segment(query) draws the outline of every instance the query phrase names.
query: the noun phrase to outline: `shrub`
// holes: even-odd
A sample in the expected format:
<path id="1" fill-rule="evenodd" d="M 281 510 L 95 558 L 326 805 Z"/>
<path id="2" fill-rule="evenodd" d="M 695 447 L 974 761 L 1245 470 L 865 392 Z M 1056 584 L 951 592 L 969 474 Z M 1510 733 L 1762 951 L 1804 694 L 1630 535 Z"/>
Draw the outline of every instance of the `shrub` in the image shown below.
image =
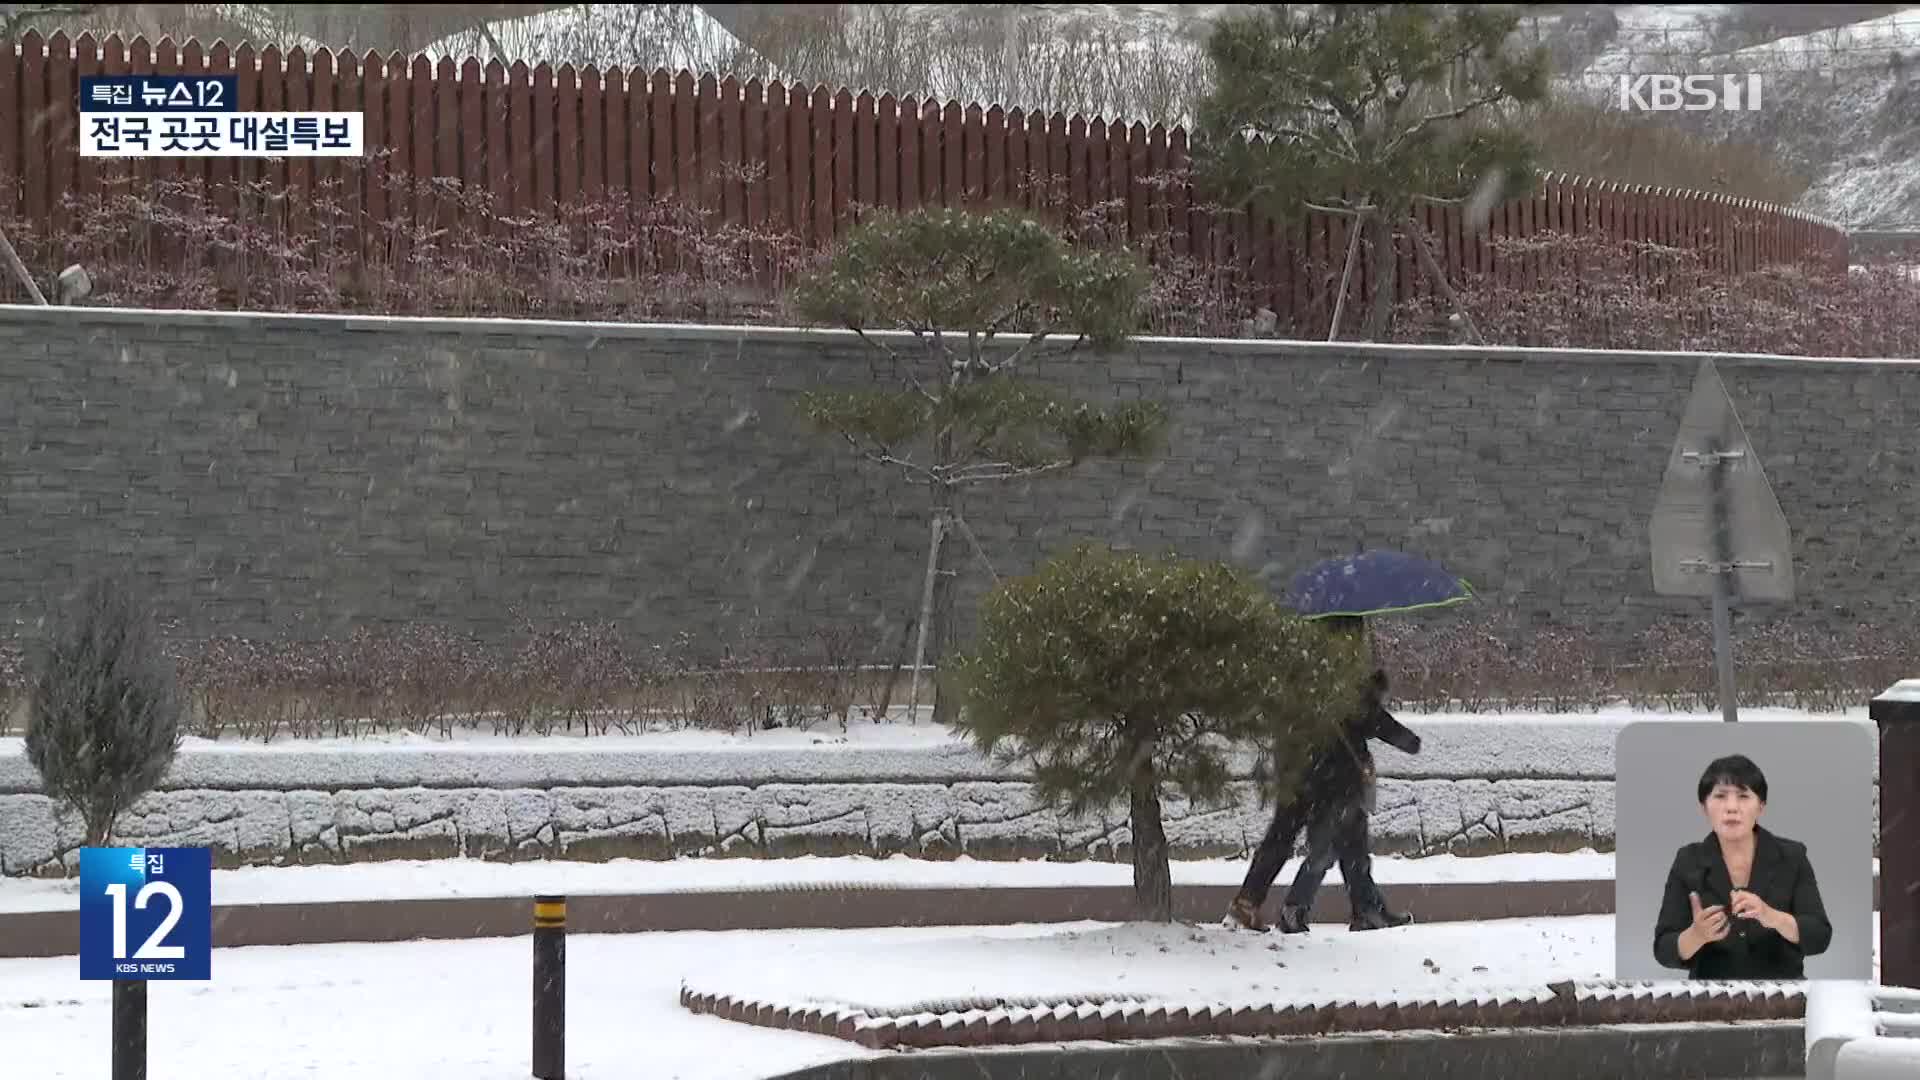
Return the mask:
<path id="1" fill-rule="evenodd" d="M 1359 651 L 1284 610 L 1248 576 L 1225 564 L 1147 557 L 1082 546 L 1031 575 L 1005 581 L 983 603 L 979 640 L 947 675 L 962 704 L 955 726 L 988 753 L 1030 764 L 1040 798 L 1077 812 L 1121 798 L 1128 802 L 1135 897 L 1144 919 L 1170 921 L 1173 896 L 1160 801 L 1171 787 L 1195 802 L 1217 803 L 1225 792 L 1231 750 L 1252 744 L 1273 754 L 1275 796 L 1289 797 L 1306 761 L 1335 735 L 1345 706 L 1355 700 L 1364 671 Z"/>
<path id="2" fill-rule="evenodd" d="M 25 748 L 47 794 L 73 808 L 83 821 L 87 846 L 106 845 L 119 814 L 152 789 L 169 769 L 180 741 L 180 705 L 174 668 L 159 646 L 155 628 L 124 578 L 106 577 L 89 580 L 54 618 L 51 630 L 35 658 Z"/>

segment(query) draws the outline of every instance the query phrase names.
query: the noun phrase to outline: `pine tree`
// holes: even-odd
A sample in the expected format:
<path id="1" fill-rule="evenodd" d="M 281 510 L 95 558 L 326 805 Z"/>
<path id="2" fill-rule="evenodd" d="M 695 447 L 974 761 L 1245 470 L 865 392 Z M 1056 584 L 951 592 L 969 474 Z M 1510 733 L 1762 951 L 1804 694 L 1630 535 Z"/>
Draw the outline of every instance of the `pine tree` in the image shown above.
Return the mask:
<path id="1" fill-rule="evenodd" d="M 1371 250 L 1374 283 L 1364 333 L 1375 341 L 1386 333 L 1394 300 L 1395 236 L 1404 229 L 1421 268 L 1444 295 L 1454 295 L 1411 212 L 1418 202 L 1469 203 L 1483 211 L 1531 182 L 1534 149 L 1522 134 L 1487 120 L 1504 104 L 1541 102 L 1547 94 L 1548 65 L 1544 48 L 1522 48 L 1515 33 L 1526 10 L 1540 5 L 1428 4 L 1249 5 L 1218 23 L 1207 45 L 1215 76 L 1197 108 L 1196 168 L 1222 195 L 1235 201 L 1254 200 L 1285 221 L 1309 209 L 1354 220 L 1330 339 L 1336 335 L 1363 233 Z"/>
<path id="2" fill-rule="evenodd" d="M 1064 472 L 1089 459 L 1150 456 L 1162 446 L 1166 417 L 1159 404 L 1135 401 L 1104 409 L 1020 376 L 1043 355 L 1069 353 L 1086 344 L 1096 354 L 1122 345 L 1139 324 L 1147 279 L 1141 261 L 1126 251 L 1075 248 L 1057 232 L 1019 210 L 975 211 L 935 208 L 904 214 L 882 211 L 866 218 L 834 252 L 824 272 L 795 287 L 796 305 L 805 317 L 858 331 L 880 360 L 877 386 L 806 393 L 799 400 L 800 412 L 816 429 L 837 435 L 861 456 L 928 490 L 931 504 L 928 570 L 923 584 L 914 672 L 943 654 L 950 631 L 957 546 L 945 542 L 954 533 L 979 550 L 963 513 L 962 493 L 977 486 L 1025 481 Z M 913 342 L 895 347 L 872 330 L 908 331 Z M 943 702 L 936 715 L 945 721 L 949 711 Z"/>
<path id="3" fill-rule="evenodd" d="M 1361 647 L 1283 609 L 1263 587 L 1229 564 L 1125 554 L 1084 545 L 1027 576 L 1006 581 L 983 604 L 979 640 L 945 675 L 962 704 L 955 726 L 988 754 L 1030 767 L 1040 799 L 1075 813 L 1123 799 L 1129 810 L 1135 897 L 1142 918 L 1160 922 L 1172 919 L 1170 860 L 1161 804 L 1170 789 L 1201 805 L 1221 802 L 1226 792 L 1233 752 L 1250 749 L 1261 756 L 1268 797 L 1291 799 L 1308 761 L 1333 740 L 1368 671 Z"/>

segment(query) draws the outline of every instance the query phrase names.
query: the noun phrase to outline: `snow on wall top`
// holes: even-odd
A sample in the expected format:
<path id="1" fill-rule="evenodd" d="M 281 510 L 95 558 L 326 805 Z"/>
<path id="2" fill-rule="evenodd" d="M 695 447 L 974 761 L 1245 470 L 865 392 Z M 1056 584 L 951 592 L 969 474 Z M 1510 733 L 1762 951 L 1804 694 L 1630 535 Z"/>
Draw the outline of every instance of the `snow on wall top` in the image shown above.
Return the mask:
<path id="1" fill-rule="evenodd" d="M 394 741 L 382 738 L 253 744 L 210 743 L 192 739 L 183 748 L 161 789 L 274 790 L 397 788 L 538 788 L 576 786 L 704 786 L 779 783 L 1020 781 L 1029 778 L 1025 768 L 997 766 L 959 738 L 931 725 L 856 725 L 843 740 L 797 731 L 744 738 L 716 733 L 664 733 L 660 735 Z M 1541 779 L 1611 779 L 1615 739 L 1626 724 L 1646 720 L 1705 720 L 1701 717 L 1619 710 L 1594 714 L 1404 715 L 1406 722 L 1424 738 L 1423 753 L 1413 757 L 1376 743 L 1381 776 L 1402 779 L 1534 778 Z M 17 738 L 0 739 L 0 795 L 38 792 L 39 782 Z M 1756 720 L 1815 719 L 1785 710 L 1755 710 L 1742 714 Z M 1868 725 L 1862 709 L 1820 720 Z M 1244 777 L 1253 762 L 1243 756 L 1237 772 Z"/>

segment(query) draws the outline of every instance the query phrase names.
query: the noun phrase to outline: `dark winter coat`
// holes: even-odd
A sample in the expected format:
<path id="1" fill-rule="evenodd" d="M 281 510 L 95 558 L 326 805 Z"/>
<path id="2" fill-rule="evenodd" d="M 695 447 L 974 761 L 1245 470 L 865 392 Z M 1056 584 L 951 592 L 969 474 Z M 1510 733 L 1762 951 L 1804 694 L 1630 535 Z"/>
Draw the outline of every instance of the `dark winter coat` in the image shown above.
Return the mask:
<path id="1" fill-rule="evenodd" d="M 1302 782 L 1301 801 L 1307 807 L 1333 806 L 1359 802 L 1371 810 L 1375 768 L 1370 742 L 1376 738 L 1411 755 L 1420 752 L 1421 738 L 1399 722 L 1384 706 L 1389 681 L 1384 671 L 1376 670 L 1368 683 L 1361 703 L 1344 727 L 1340 737 L 1310 763 Z"/>
<path id="2" fill-rule="evenodd" d="M 1796 945 L 1752 919 L 1732 918 L 1732 931 L 1724 940 L 1707 944 L 1685 962 L 1679 957 L 1678 938 L 1693 922 L 1689 893 L 1697 893 L 1703 907 L 1730 905 L 1734 891 L 1716 834 L 1678 848 L 1666 882 L 1661 908 L 1656 922 L 1653 952 L 1664 967 L 1688 970 L 1690 978 L 1711 980 L 1804 979 L 1804 957 L 1822 953 L 1830 946 L 1834 930 L 1826 913 L 1805 845 L 1755 826 L 1756 846 L 1748 887 L 1772 908 L 1795 916 L 1801 941 Z"/>

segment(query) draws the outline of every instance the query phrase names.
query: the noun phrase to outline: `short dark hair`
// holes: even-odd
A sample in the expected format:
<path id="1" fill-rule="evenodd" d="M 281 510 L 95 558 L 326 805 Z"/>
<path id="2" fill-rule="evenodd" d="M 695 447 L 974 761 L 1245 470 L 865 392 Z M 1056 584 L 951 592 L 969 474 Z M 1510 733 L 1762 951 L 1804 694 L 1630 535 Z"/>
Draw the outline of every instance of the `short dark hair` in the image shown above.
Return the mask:
<path id="1" fill-rule="evenodd" d="M 1697 800 L 1703 804 L 1717 785 L 1725 783 L 1749 790 L 1762 802 L 1767 801 L 1768 785 L 1764 774 L 1756 764 L 1746 756 L 1737 754 L 1718 758 L 1708 764 L 1699 781 L 1697 789 Z"/>

